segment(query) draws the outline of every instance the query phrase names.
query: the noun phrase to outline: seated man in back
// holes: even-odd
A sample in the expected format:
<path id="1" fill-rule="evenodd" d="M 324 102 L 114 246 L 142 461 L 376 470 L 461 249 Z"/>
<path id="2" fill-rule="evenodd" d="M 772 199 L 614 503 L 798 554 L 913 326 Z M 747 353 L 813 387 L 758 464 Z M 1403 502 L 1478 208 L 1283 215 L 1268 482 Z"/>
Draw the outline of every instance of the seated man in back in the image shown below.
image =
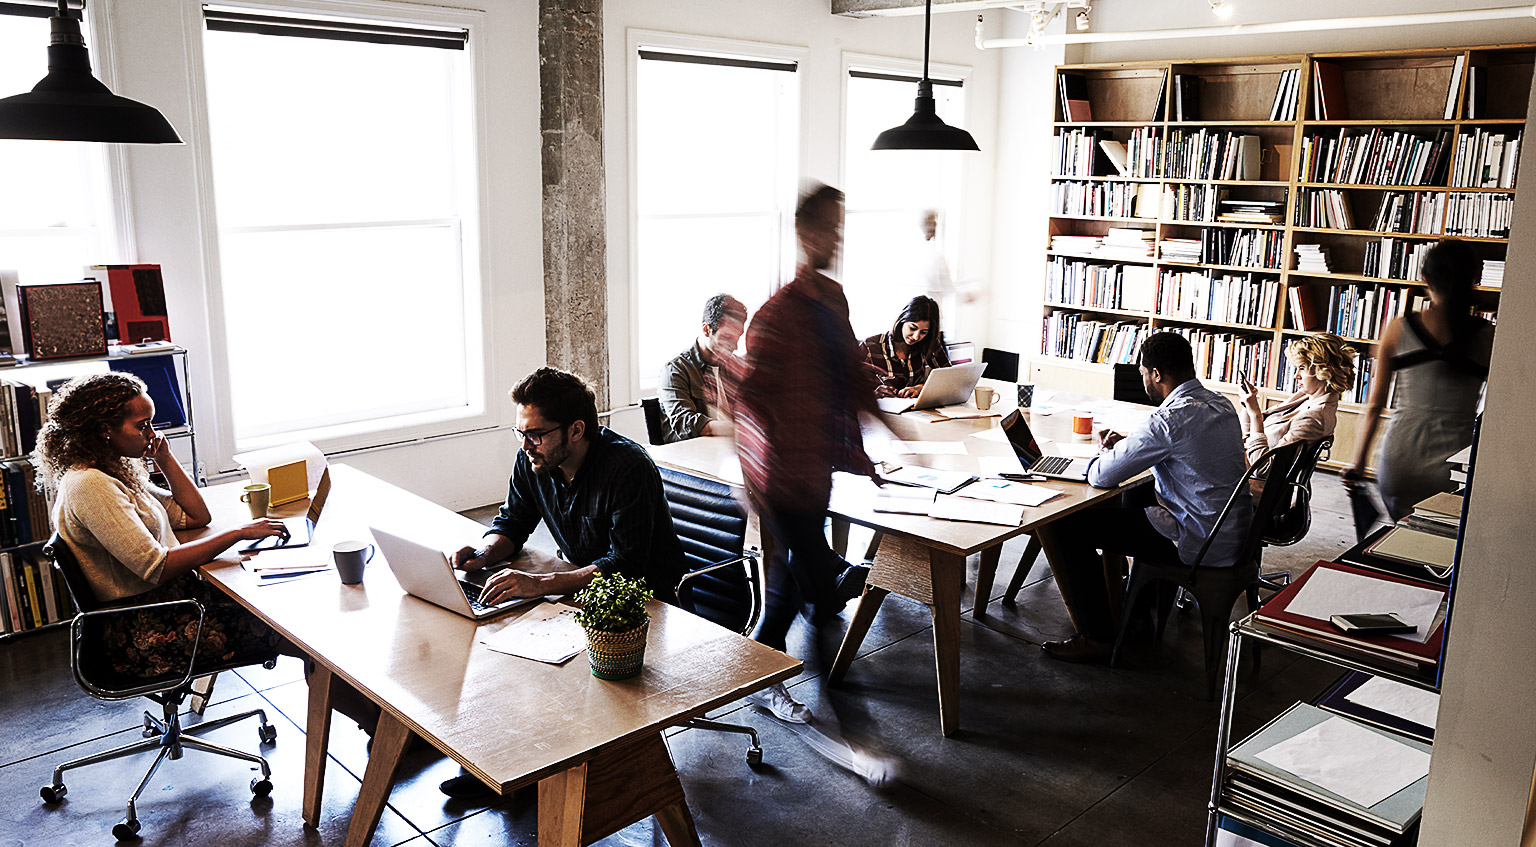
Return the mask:
<path id="1" fill-rule="evenodd" d="M 1148 337 L 1141 346 L 1139 368 L 1147 395 L 1160 406 L 1130 434 L 1103 433 L 1104 451 L 1089 465 L 1088 482 L 1098 488 L 1114 487 L 1149 469 L 1155 480 L 1150 493 L 1145 486 L 1129 491 L 1118 505 L 1075 512 L 1038 529 L 1037 533 L 1077 632 L 1072 639 L 1042 644 L 1048 655 L 1071 662 L 1107 662 L 1115 635 L 1108 585 L 1098 552 L 1191 564 L 1246 469 L 1241 426 L 1233 404 L 1225 397 L 1204 387 L 1195 376 L 1189 341 L 1174 332 L 1157 332 Z M 1251 522 L 1252 500 L 1245 486 L 1235 512 L 1208 551 L 1203 565 L 1230 566 Z"/>
<path id="2" fill-rule="evenodd" d="M 748 311 L 741 302 L 726 294 L 717 294 L 706 301 L 700 334 L 694 345 L 664 365 L 660 375 L 659 398 L 663 417 L 664 443 L 671 443 L 702 436 L 721 436 L 731 434 L 732 424 L 722 413 L 723 392 L 720 383 L 722 376 L 729 379 L 737 368 L 736 347 L 744 331 Z"/>
<path id="3" fill-rule="evenodd" d="M 454 554 L 454 566 L 468 571 L 500 566 L 519 555 L 538 522 L 543 519 L 570 569 L 551 573 L 534 573 L 507 567 L 489 577 L 481 598 L 487 605 L 504 598 L 567 594 L 585 587 L 599 571 L 644 579 L 656 598 L 671 603 L 684 569 L 684 553 L 673 526 L 658 469 L 642 446 L 598 424 L 594 394 L 573 374 L 545 367 L 524 378 L 510 393 L 517 408 L 517 433 L 522 443 L 511 477 L 508 496 L 480 548 L 465 547 Z M 492 791 L 471 774 L 463 773 L 440 784 L 443 793 L 460 798 L 484 796 Z"/>

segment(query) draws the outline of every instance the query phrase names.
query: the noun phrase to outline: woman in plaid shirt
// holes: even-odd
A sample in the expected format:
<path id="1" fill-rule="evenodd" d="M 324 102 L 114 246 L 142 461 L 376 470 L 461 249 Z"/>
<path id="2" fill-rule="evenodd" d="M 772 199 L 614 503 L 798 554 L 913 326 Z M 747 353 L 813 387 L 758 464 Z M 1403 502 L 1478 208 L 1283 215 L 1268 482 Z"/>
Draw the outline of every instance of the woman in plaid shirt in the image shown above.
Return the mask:
<path id="1" fill-rule="evenodd" d="M 926 296 L 916 296 L 908 303 L 896 320 L 890 331 L 867 338 L 862 345 L 866 363 L 876 372 L 879 382 L 876 388 L 876 397 L 917 397 L 932 369 L 951 366 L 941 335 L 939 308 L 934 300 Z"/>

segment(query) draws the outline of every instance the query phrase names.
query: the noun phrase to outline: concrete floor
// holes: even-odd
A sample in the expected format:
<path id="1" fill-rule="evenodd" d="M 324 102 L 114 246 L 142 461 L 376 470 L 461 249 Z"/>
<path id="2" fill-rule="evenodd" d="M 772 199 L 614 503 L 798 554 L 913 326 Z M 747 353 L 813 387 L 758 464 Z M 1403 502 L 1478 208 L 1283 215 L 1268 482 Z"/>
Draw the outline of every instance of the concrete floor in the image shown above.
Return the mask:
<path id="1" fill-rule="evenodd" d="M 1197 845 L 1203 839 L 1218 707 L 1203 700 L 1199 621 L 1191 615 L 1171 622 L 1162 644 L 1132 644 L 1117 669 L 1068 665 L 1045 658 L 1037 643 L 1071 633 L 1064 609 L 1042 559 L 1013 607 L 996 602 L 1024 545 L 1009 543 L 986 622 L 973 620 L 968 587 L 962 629 L 960 731 L 950 739 L 939 736 L 929 619 L 924 606 L 890 596 L 845 683 L 868 706 L 875 737 L 901 763 L 899 779 L 876 790 L 810 751 L 791 729 L 739 703 L 721 712 L 731 721 L 749 723 L 761 732 L 766 764 L 750 770 L 739 737 L 696 730 L 673 731 L 667 739 L 705 845 L 773 847 L 788 844 L 849 845 L 1005 844 L 1010 845 Z M 0 641 L 0 797 L 0 844 L 48 846 L 106 843 L 148 761 L 141 756 L 71 772 L 67 800 L 50 808 L 36 797 L 58 762 L 138 739 L 139 714 L 149 701 L 101 702 L 84 695 L 71 680 L 64 630 Z M 309 831 L 299 819 L 306 692 L 297 661 L 285 660 L 274 670 L 253 669 L 221 676 L 206 718 L 262 707 L 278 727 L 278 743 L 263 750 L 273 769 L 274 794 L 254 801 L 247 787 L 253 768 L 193 751 L 161 767 L 138 804 L 144 845 L 318 845 L 342 843 L 366 758 L 362 731 L 335 721 L 321 827 Z M 437 792 L 437 782 L 458 772 L 454 763 L 427 749 L 408 756 L 373 844 L 382 845 L 534 844 L 536 827 L 534 804 L 520 797 L 483 805 L 450 800 Z M 1315 695 L 1339 674 L 1331 667 L 1268 649 L 1257 673 L 1244 661 L 1234 733 L 1240 739 L 1294 701 Z M 1268 551 L 1265 569 L 1300 571 L 1319 559 L 1331 558 L 1353 543 L 1348 504 L 1335 476 L 1317 475 L 1312 533 L 1300 545 Z M 660 831 L 647 819 L 603 841 L 610 845 L 662 845 Z M 209 739 L 252 751 L 259 749 L 254 721 L 210 733 Z M 792 684 L 796 694 L 816 708 L 820 679 L 813 668 Z M 493 507 L 467 513 L 487 521 Z"/>

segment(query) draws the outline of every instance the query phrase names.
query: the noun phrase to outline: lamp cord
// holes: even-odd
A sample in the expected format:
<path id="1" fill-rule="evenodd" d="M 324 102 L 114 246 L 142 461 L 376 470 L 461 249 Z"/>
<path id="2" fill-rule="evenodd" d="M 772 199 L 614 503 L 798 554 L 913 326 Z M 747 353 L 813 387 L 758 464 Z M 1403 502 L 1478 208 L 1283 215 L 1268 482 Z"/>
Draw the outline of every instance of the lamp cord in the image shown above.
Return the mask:
<path id="1" fill-rule="evenodd" d="M 926 0 L 925 11 L 925 25 L 924 48 L 923 71 L 922 77 L 924 81 L 928 81 L 929 77 L 928 71 L 931 24 L 931 12 L 932 0 Z M 60 0 L 61 7 L 66 0 Z"/>

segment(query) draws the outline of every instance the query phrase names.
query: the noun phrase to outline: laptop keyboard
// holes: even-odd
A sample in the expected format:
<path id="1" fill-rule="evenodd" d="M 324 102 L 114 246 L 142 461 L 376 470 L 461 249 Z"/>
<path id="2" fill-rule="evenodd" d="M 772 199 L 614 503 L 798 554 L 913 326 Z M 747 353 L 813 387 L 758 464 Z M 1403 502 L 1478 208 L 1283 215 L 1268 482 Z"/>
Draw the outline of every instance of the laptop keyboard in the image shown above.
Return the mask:
<path id="1" fill-rule="evenodd" d="M 1065 472 L 1074 460 L 1070 457 L 1060 456 L 1046 456 L 1041 458 L 1030 468 L 1030 472 L 1053 474 L 1060 474 Z"/>
<path id="2" fill-rule="evenodd" d="M 484 611 L 490 607 L 480 602 L 480 596 L 482 592 L 482 587 L 471 582 L 460 580 L 459 582 L 469 603 L 472 610 L 478 613 Z"/>

